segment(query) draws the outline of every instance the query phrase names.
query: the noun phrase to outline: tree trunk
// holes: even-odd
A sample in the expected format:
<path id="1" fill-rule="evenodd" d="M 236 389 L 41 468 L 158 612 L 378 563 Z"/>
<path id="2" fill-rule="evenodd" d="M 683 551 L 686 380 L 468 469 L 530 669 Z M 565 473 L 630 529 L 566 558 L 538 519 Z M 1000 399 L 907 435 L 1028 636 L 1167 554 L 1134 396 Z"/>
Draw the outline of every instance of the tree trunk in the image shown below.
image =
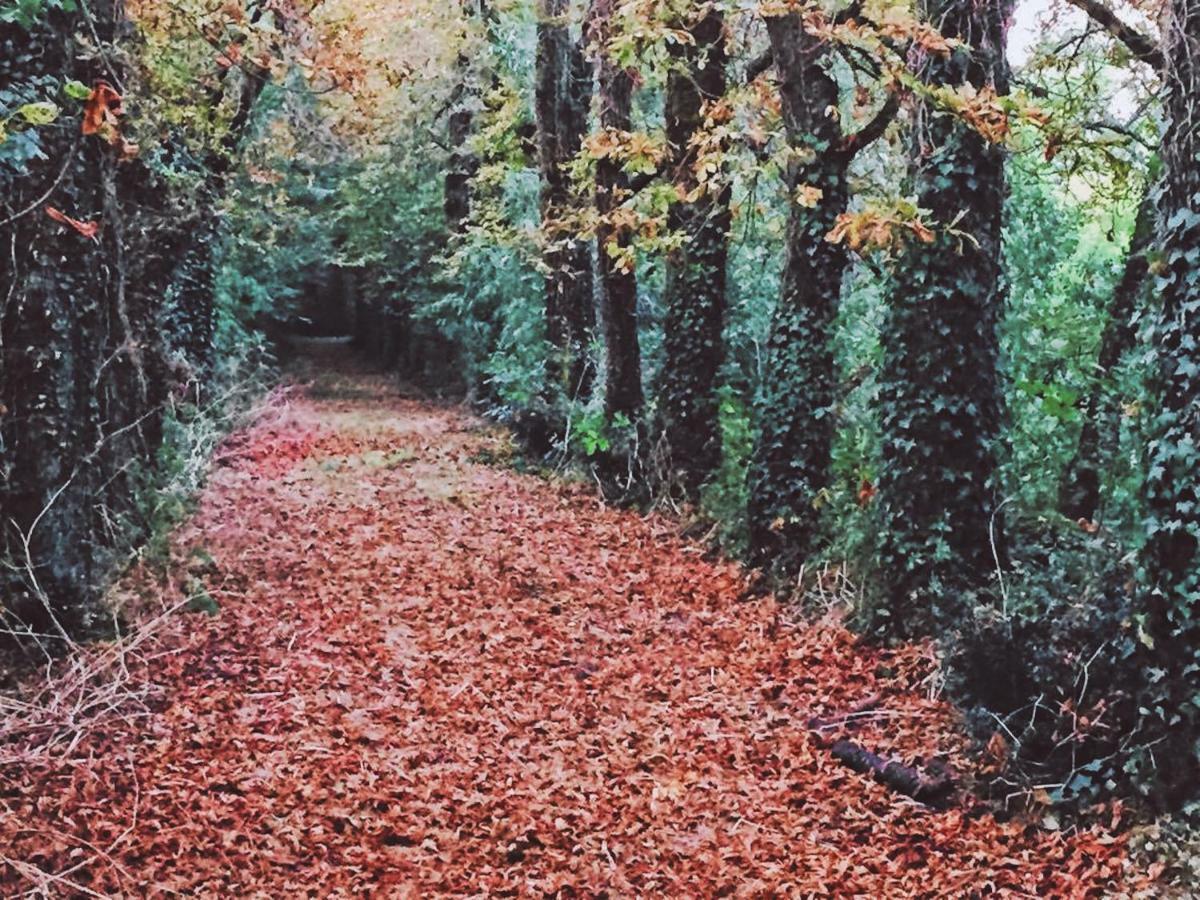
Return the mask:
<path id="1" fill-rule="evenodd" d="M 672 204 L 667 219 L 671 232 L 683 235 L 684 245 L 670 253 L 667 260 L 664 336 L 665 361 L 662 389 L 664 432 L 670 456 L 670 473 L 688 499 L 698 500 L 701 487 L 721 464 L 717 390 L 719 373 L 724 360 L 723 329 L 725 313 L 731 190 L 727 181 L 719 176 L 701 181 L 695 168 L 700 154 L 692 140 L 703 130 L 710 107 L 725 95 L 727 63 L 723 14 L 709 7 L 688 29 L 696 42 L 676 45 L 675 64 L 668 76 L 666 103 L 666 133 L 671 152 L 671 170 L 680 200 Z"/>
<path id="2" fill-rule="evenodd" d="M 995 567 L 995 554 L 1003 558 L 1003 532 L 994 495 L 996 463 L 993 448 L 1001 420 L 997 324 L 1004 301 L 1000 268 L 1002 214 L 1006 192 L 1004 152 L 954 116 L 937 114 L 927 104 L 918 112 L 913 149 L 918 205 L 931 213 L 938 234 L 932 243 L 912 242 L 896 270 L 890 309 L 883 336 L 885 360 L 881 377 L 881 421 L 884 452 L 878 492 L 884 509 L 880 560 L 887 593 L 884 624 L 896 633 L 929 633 L 939 626 L 954 624 L 965 607 L 967 593 L 986 584 Z M 926 0 L 922 13 L 948 37 L 962 40 L 967 47 L 948 58 L 929 57 L 922 76 L 935 85 L 971 84 L 977 90 L 1007 91 L 1006 30 L 1013 1 L 981 4 L 965 0 Z M 950 224 L 970 237 L 961 238 L 949 232 Z"/>
<path id="3" fill-rule="evenodd" d="M 1167 24 L 1165 81 L 1167 124 L 1162 151 L 1164 174 L 1158 204 L 1158 284 L 1162 312 L 1156 333 L 1162 410 L 1155 423 L 1146 487 L 1148 515 L 1143 563 L 1147 585 L 1154 661 L 1143 704 L 1159 717 L 1167 746 L 1155 749 L 1164 796 L 1174 804 L 1195 795 L 1200 769 L 1200 696 L 1197 692 L 1197 672 L 1200 667 L 1200 0 L 1173 0 Z"/>
<path id="4" fill-rule="evenodd" d="M 16 567 L 0 571 L 0 594 L 6 607 L 35 631 L 83 637 L 112 626 L 99 602 L 118 551 L 134 539 L 140 522 L 135 491 L 149 487 L 161 435 L 161 414 L 174 385 L 168 359 L 181 351 L 193 369 L 205 365 L 212 337 L 212 198 L 224 192 L 228 170 L 262 83 L 237 83 L 244 101 L 226 138 L 228 152 L 205 160 L 207 180 L 195 203 L 196 216 L 180 219 L 170 189 L 139 159 L 128 160 L 102 135 L 82 135 L 78 109 L 69 107 L 53 125 L 37 127 L 32 136 L 42 151 L 17 174 L 0 170 L 0 282 L 0 523 L 0 555 Z M 0 82 L 18 91 L 37 91 L 30 86 L 71 77 L 88 85 L 121 81 L 120 53 L 82 53 L 75 36 L 83 33 L 111 47 L 124 17 L 120 3 L 107 3 L 85 13 L 50 10 L 28 32 L 13 24 L 0 25 Z M 46 205 L 101 227 L 94 240 L 50 219 Z"/>
<path id="5" fill-rule="evenodd" d="M 480 161 L 470 145 L 482 91 L 476 80 L 471 61 L 465 51 L 460 51 L 456 63 L 456 68 L 461 80 L 452 99 L 448 120 L 448 134 L 450 153 L 444 183 L 444 207 L 447 226 L 452 234 L 463 234 L 469 222 L 471 213 L 471 184 L 480 166 Z M 493 14 L 488 0 L 457 0 L 466 21 L 479 20 L 489 29 Z"/>
<path id="6" fill-rule="evenodd" d="M 602 220 L 597 232 L 599 268 L 598 286 L 606 346 L 605 409 L 610 421 L 622 416 L 636 424 L 641 420 L 643 396 L 637 310 L 637 282 L 631 258 L 632 237 L 626 228 L 614 226 L 610 220 L 612 213 L 621 206 L 628 194 L 629 180 L 619 160 L 606 158 L 598 161 L 596 171 L 596 205 Z M 587 29 L 589 40 L 597 46 L 596 73 L 599 98 L 600 127 L 610 131 L 627 132 L 631 130 L 633 75 L 610 58 L 606 46 L 610 38 L 615 0 L 592 0 Z"/>
<path id="7" fill-rule="evenodd" d="M 838 83 L 828 70 L 830 46 L 807 31 L 799 13 L 768 18 L 772 55 L 780 87 L 783 119 L 793 154 L 785 177 L 791 203 L 787 233 L 787 256 L 768 341 L 765 371 L 758 401 L 758 429 L 749 475 L 749 524 L 752 560 L 780 575 L 794 574 L 812 551 L 817 535 L 820 499 L 827 486 L 835 421 L 834 406 L 836 375 L 831 334 L 848 260 L 845 248 L 826 239 L 847 208 L 849 193 L 847 172 L 854 155 L 880 135 L 895 114 L 895 102 L 889 99 L 872 122 L 857 134 L 846 136 L 834 114 L 840 101 Z"/>
<path id="8" fill-rule="evenodd" d="M 1102 337 L 1095 375 L 1082 406 L 1083 424 L 1076 450 L 1065 471 L 1060 489 L 1060 511 L 1069 518 L 1091 522 L 1096 520 L 1100 509 L 1102 475 L 1112 456 L 1119 430 L 1119 399 L 1112 383 L 1112 374 L 1132 348 L 1137 336 L 1135 317 L 1140 299 L 1145 293 L 1149 271 L 1148 253 L 1154 236 L 1155 214 L 1152 194 L 1148 193 L 1140 204 L 1122 277 L 1114 288 Z"/>
<path id="9" fill-rule="evenodd" d="M 464 233 L 470 217 L 470 186 L 479 165 L 478 160 L 469 146 L 474 120 L 474 110 L 469 106 L 470 96 L 449 113 L 448 134 L 451 152 L 445 177 L 444 206 L 447 226 L 453 234 Z"/>
<path id="10" fill-rule="evenodd" d="M 567 167 L 581 149 L 587 126 L 593 77 L 580 42 L 573 38 L 567 17 L 571 0 L 539 0 L 535 106 L 541 181 L 541 219 L 546 245 L 544 250 L 547 336 L 551 349 L 547 375 L 551 399 L 564 394 L 570 398 L 587 398 L 595 375 L 588 351 L 595 325 L 592 252 L 588 242 L 576 238 L 570 218 L 579 211 L 580 202 L 572 188 Z"/>
<path id="11" fill-rule="evenodd" d="M 87 635 L 107 627 L 98 604 L 115 536 L 109 529 L 130 512 L 131 462 L 154 452 L 157 429 L 142 429 L 162 391 L 153 324 L 165 281 L 161 271 L 137 258 L 149 240 L 125 217 L 151 198 L 149 173 L 138 162 L 118 164 L 115 150 L 97 136 L 82 136 L 78 118 L 66 111 L 56 123 L 31 130 L 39 152 L 24 165 L 21 174 L 0 170 L 0 407 L 0 556 L 11 566 L 0 567 L 0 596 L 6 610 L 34 631 L 60 638 Z M 45 98 L 33 86 L 69 77 L 90 84 L 113 75 L 103 62 L 86 62 L 74 37 L 80 25 L 79 14 L 52 10 L 27 32 L 16 25 L 0 24 L 0 83 L 33 101 Z M 100 41 L 113 40 L 120 7 L 103 3 L 93 11 L 90 23 Z M 103 227 L 94 240 L 50 219 L 47 205 Z M 146 192 L 126 205 L 124 190 Z"/>

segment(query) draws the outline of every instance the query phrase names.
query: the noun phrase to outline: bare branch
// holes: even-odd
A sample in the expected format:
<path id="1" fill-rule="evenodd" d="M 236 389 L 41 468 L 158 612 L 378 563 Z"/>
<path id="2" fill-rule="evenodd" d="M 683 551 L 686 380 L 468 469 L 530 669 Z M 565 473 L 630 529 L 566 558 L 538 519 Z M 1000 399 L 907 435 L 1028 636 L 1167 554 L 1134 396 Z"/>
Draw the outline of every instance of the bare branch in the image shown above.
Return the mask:
<path id="1" fill-rule="evenodd" d="M 1072 5 L 1084 12 L 1094 21 L 1125 46 L 1135 58 L 1161 71 L 1164 66 L 1164 59 L 1160 45 L 1151 37 L 1125 22 L 1102 0 L 1066 0 Z"/>

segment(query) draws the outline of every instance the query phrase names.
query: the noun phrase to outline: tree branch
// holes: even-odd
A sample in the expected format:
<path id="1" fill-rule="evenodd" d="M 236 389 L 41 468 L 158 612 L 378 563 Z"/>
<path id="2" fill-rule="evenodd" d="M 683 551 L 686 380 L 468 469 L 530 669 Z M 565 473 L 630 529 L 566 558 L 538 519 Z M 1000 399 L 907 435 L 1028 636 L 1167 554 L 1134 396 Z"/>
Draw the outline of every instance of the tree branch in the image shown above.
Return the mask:
<path id="1" fill-rule="evenodd" d="M 751 84 L 759 77 L 774 65 L 774 58 L 772 50 L 768 48 L 755 58 L 748 63 L 745 73 L 745 84 Z"/>
<path id="2" fill-rule="evenodd" d="M 1164 59 L 1161 48 L 1153 38 L 1125 22 L 1102 0 L 1068 0 L 1066 1 L 1082 11 L 1124 45 L 1134 57 L 1160 71 L 1164 68 Z"/>
<path id="3" fill-rule="evenodd" d="M 841 153 L 853 157 L 882 136 L 895 118 L 900 106 L 899 97 L 892 92 L 871 121 L 859 131 L 847 136 L 843 141 L 840 148 Z"/>
<path id="4" fill-rule="evenodd" d="M 748 63 L 745 73 L 745 83 L 750 84 L 774 65 L 774 57 L 772 49 L 769 47 Z M 862 13 L 862 3 L 856 0 L 847 7 L 836 14 L 832 20 L 834 24 L 844 24 Z"/>

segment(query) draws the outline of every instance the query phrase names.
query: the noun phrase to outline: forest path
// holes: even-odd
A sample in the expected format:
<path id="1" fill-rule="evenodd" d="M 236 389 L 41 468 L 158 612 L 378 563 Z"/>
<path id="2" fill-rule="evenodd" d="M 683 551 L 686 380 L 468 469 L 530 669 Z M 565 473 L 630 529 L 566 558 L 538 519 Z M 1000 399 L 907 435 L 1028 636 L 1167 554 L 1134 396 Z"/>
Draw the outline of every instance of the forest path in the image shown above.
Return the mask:
<path id="1" fill-rule="evenodd" d="M 671 522 L 605 508 L 585 486 L 553 483 L 480 462 L 503 453 L 504 441 L 463 411 L 403 397 L 381 377 L 318 372 L 309 387 L 280 393 L 258 423 L 225 443 L 195 519 L 177 534 L 177 558 L 191 569 L 179 582 L 212 595 L 220 613 L 175 615 L 128 659 L 130 693 L 147 696 L 145 708 L 82 732 L 75 746 L 26 755 L 0 768 L 0 894 L 44 884 L 51 895 L 71 895 L 71 883 L 101 896 L 185 895 L 232 897 L 369 896 L 786 896 L 957 897 L 994 890 L 1010 896 L 1099 896 L 1121 883 L 1121 843 L 1094 831 L 1068 837 L 952 810 L 933 812 L 839 766 L 808 732 L 810 717 L 846 711 L 875 694 L 882 703 L 859 721 L 855 738 L 883 754 L 945 753 L 967 770 L 952 711 L 927 697 L 932 665 L 923 649 L 866 650 L 838 625 L 790 626 L 770 599 L 744 600 L 744 575 L 677 537 Z"/>

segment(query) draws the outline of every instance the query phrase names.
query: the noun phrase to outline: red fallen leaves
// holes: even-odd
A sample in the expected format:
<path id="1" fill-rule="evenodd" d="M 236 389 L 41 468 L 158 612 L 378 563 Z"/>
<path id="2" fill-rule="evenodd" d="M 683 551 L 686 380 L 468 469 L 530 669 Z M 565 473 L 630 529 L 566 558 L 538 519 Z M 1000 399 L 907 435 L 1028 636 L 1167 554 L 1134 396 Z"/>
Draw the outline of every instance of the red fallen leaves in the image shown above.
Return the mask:
<path id="1" fill-rule="evenodd" d="M 85 238 L 97 240 L 101 224 L 93 221 L 87 222 L 70 217 L 53 206 L 47 205 L 45 211 L 48 217 L 57 222 L 73 229 Z"/>
<path id="2" fill-rule="evenodd" d="M 958 772 L 973 768 L 953 711 L 924 697 L 928 648 L 869 649 L 836 624 L 779 626 L 782 610 L 771 600 L 743 601 L 744 573 L 677 539 L 670 523 L 607 509 L 586 488 L 558 486 L 470 462 L 488 439 L 468 416 L 401 400 L 363 379 L 353 401 L 296 400 L 229 444 L 228 465 L 216 468 L 197 517 L 178 536 L 180 551 L 204 548 L 216 561 L 204 578 L 222 613 L 174 618 L 130 664 L 132 678 L 153 696 L 143 714 L 113 719 L 77 744 L 0 768 L 0 854 L 106 896 L 528 896 L 569 897 L 988 896 L 1101 897 L 1127 888 L 1121 838 L 1098 830 L 1066 835 L 972 815 L 968 810 L 930 811 L 841 766 L 813 736 L 809 721 L 832 722 L 856 709 L 855 737 L 889 759 L 944 753 Z M 0 864 L 0 895 L 32 888 L 28 869 Z"/>
<path id="3" fill-rule="evenodd" d="M 225 441 L 217 451 L 214 461 L 221 466 L 237 464 L 253 467 L 255 474 L 262 477 L 271 478 L 282 475 L 306 459 L 319 438 L 316 430 L 282 430 L 269 426 L 259 426 L 249 432 L 236 435 Z"/>

